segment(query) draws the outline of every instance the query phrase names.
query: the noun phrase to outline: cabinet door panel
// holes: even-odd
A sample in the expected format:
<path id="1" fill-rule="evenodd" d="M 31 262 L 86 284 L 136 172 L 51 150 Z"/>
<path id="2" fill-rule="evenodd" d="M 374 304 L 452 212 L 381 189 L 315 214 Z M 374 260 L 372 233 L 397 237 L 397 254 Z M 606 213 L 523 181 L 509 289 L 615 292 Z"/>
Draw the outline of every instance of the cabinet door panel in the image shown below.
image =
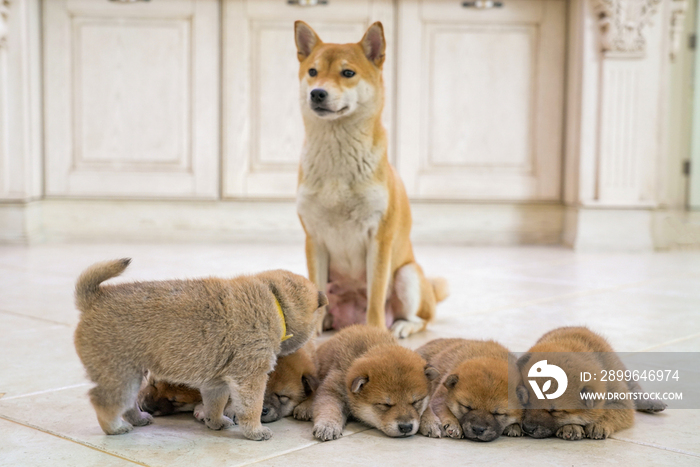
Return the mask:
<path id="1" fill-rule="evenodd" d="M 125 5 L 99 0 L 44 1 L 45 61 L 45 106 L 47 173 L 47 195 L 214 197 L 218 196 L 218 102 L 218 5 L 216 0 L 192 0 L 156 1 Z"/>
<path id="2" fill-rule="evenodd" d="M 422 2 L 408 0 L 399 2 L 399 61 L 397 81 L 397 166 L 410 195 L 417 198 L 520 200 L 555 200 L 560 198 L 560 173 L 562 154 L 562 114 L 563 110 L 565 2 L 560 0 L 510 0 L 500 9 L 482 11 L 462 7 L 461 2 L 439 0 Z"/>
<path id="3" fill-rule="evenodd" d="M 295 196 L 298 165 L 304 138 L 304 130 L 299 107 L 298 66 L 293 30 L 294 21 L 300 19 L 308 22 L 325 42 L 343 43 L 358 42 L 370 24 L 378 20 L 383 22 L 389 48 L 392 44 L 393 18 L 393 6 L 390 0 L 330 0 L 327 5 L 304 7 L 290 5 L 284 0 L 226 0 L 224 10 L 224 193 L 228 197 L 291 198 Z M 390 126 L 392 111 L 391 87 L 393 58 L 388 51 L 387 63 L 384 68 L 387 87 L 387 103 L 383 116 L 385 125 Z"/>

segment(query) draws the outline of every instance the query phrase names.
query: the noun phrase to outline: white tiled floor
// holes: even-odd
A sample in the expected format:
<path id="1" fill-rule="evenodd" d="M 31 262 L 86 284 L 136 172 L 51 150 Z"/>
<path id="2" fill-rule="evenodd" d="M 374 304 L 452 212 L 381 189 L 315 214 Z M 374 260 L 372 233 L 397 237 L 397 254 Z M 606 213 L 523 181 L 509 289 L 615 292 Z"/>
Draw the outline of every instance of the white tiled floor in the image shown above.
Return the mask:
<path id="1" fill-rule="evenodd" d="M 281 267 L 305 274 L 303 248 L 299 245 L 119 245 L 71 244 L 67 245 L 0 246 L 0 395 L 0 453 L 0 466 L 118 466 L 135 465 L 164 466 L 217 465 L 402 465 L 460 465 L 464 463 L 530 465 L 700 465 L 700 410 L 675 410 L 656 415 L 637 414 L 635 426 L 605 441 L 566 442 L 558 439 L 502 438 L 490 443 L 425 438 L 393 439 L 353 422 L 341 440 L 321 444 L 311 436 L 311 424 L 286 419 L 270 425 L 275 435 L 269 442 L 245 441 L 236 427 L 222 432 L 211 432 L 187 414 L 156 419 L 156 423 L 123 436 L 107 437 L 100 430 L 86 395 L 89 385 L 71 342 L 78 315 L 72 299 L 74 280 L 84 268 L 97 260 L 129 256 L 134 261 L 122 280 L 157 279 L 211 275 L 230 275 Z M 495 338 L 516 351 L 525 351 L 544 332 L 557 326 L 584 324 L 605 335 L 618 351 L 700 351 L 700 252 L 641 254 L 578 254 L 562 248 L 484 248 L 417 246 L 415 252 L 428 275 L 442 275 L 451 282 L 452 296 L 438 307 L 438 317 L 428 331 L 403 342 L 413 348 L 435 337 Z"/>

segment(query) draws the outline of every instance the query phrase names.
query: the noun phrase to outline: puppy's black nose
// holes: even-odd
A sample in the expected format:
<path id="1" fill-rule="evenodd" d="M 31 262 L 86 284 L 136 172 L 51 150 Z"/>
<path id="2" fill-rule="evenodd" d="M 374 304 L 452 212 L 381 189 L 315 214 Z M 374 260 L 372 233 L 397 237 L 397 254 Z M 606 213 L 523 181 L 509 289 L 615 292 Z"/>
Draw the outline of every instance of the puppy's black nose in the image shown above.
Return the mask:
<path id="1" fill-rule="evenodd" d="M 532 425 L 527 423 L 523 423 L 522 426 L 523 431 L 525 431 L 525 433 L 530 434 L 534 433 L 535 429 L 536 429 L 536 425 Z"/>
<path id="2" fill-rule="evenodd" d="M 311 99 L 313 102 L 318 104 L 323 102 L 329 94 L 324 90 L 322 89 L 315 89 L 311 91 L 310 96 L 311 94 Z"/>
<path id="3" fill-rule="evenodd" d="M 399 423 L 398 426 L 399 431 L 402 433 L 408 433 L 412 431 L 413 429 L 413 424 L 411 423 Z"/>
<path id="4" fill-rule="evenodd" d="M 263 407 L 262 412 L 262 416 L 264 416 L 268 415 L 269 411 L 269 408 L 265 407 Z"/>
<path id="5" fill-rule="evenodd" d="M 483 434 L 484 433 L 486 429 L 485 427 L 477 426 L 472 426 L 472 432 L 476 435 L 478 436 Z"/>

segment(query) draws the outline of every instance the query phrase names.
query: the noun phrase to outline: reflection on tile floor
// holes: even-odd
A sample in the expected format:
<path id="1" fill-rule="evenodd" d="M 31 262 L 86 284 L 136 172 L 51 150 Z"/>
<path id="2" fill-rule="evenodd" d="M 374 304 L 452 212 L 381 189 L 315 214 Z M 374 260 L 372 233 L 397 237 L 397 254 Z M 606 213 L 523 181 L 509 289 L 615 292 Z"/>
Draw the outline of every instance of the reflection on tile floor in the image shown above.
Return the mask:
<path id="1" fill-rule="evenodd" d="M 121 281 L 239 274 L 274 268 L 285 268 L 305 274 L 304 254 L 301 245 L 222 245 L 70 244 L 66 245 L 0 246 L 0 423 L 0 466 L 232 465 L 402 465 L 479 463 L 525 465 L 599 465 L 615 463 L 630 465 L 700 465 L 700 410 L 671 410 L 659 415 L 637 414 L 635 426 L 605 441 L 568 441 L 500 438 L 492 443 L 429 439 L 418 436 L 397 441 L 357 423 L 350 424 L 342 440 L 319 444 L 311 435 L 311 424 L 287 419 L 270 425 L 275 437 L 266 443 L 244 440 L 237 428 L 213 433 L 186 414 L 156 419 L 156 423 L 123 436 L 107 437 L 101 432 L 85 393 L 90 386 L 73 348 L 72 336 L 78 317 L 72 298 L 75 277 L 94 261 L 129 256 L 134 261 Z M 452 296 L 439 306 L 437 318 L 428 331 L 401 342 L 413 349 L 436 337 L 495 338 L 515 351 L 525 351 L 544 332 L 557 326 L 585 324 L 606 336 L 618 351 L 700 352 L 700 252 L 684 252 L 645 254 L 581 254 L 560 248 L 525 247 L 513 248 L 478 248 L 447 246 L 417 246 L 416 255 L 428 275 L 442 275 L 450 281 Z"/>

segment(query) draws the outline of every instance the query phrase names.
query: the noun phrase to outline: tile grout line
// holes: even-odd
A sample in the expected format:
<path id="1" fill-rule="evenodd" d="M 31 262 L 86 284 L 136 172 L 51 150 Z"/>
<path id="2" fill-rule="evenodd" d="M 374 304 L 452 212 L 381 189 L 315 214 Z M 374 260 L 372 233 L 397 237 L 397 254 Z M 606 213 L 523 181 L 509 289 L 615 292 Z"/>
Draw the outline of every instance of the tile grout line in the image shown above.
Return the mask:
<path id="1" fill-rule="evenodd" d="M 673 448 L 662 446 L 657 444 L 640 441 L 636 441 L 628 439 L 611 437 L 610 439 L 620 442 L 633 444 L 657 449 L 676 453 L 686 455 L 697 458 L 700 458 L 700 454 L 687 451 L 680 449 Z"/>
<path id="2" fill-rule="evenodd" d="M 694 334 L 678 338 L 665 342 L 648 347 L 640 350 L 642 352 L 649 351 L 661 347 L 681 342 L 695 338 L 700 337 L 700 333 L 696 333 Z"/>
<path id="3" fill-rule="evenodd" d="M 47 323 L 49 323 L 66 327 L 72 327 L 73 325 L 61 322 L 48 319 L 25 314 L 11 311 L 3 309 L 0 309 L 0 313 L 14 316 L 19 317 L 31 319 Z"/>
<path id="4" fill-rule="evenodd" d="M 64 390 L 77 388 L 87 386 L 88 386 L 92 383 L 79 383 L 72 385 L 63 387 L 55 388 L 24 394 L 3 398 L 0 397 L 0 402 L 11 400 L 43 394 L 60 391 Z"/>
<path id="5" fill-rule="evenodd" d="M 12 418 L 0 414 L 0 418 L 9 422 L 17 424 L 21 426 L 53 436 L 62 440 L 67 441 L 92 450 L 138 465 L 145 467 L 150 467 L 149 465 L 136 460 L 125 457 L 118 454 L 103 450 L 97 447 L 66 437 L 60 435 L 51 431 L 40 428 L 40 427 L 24 423 Z"/>

